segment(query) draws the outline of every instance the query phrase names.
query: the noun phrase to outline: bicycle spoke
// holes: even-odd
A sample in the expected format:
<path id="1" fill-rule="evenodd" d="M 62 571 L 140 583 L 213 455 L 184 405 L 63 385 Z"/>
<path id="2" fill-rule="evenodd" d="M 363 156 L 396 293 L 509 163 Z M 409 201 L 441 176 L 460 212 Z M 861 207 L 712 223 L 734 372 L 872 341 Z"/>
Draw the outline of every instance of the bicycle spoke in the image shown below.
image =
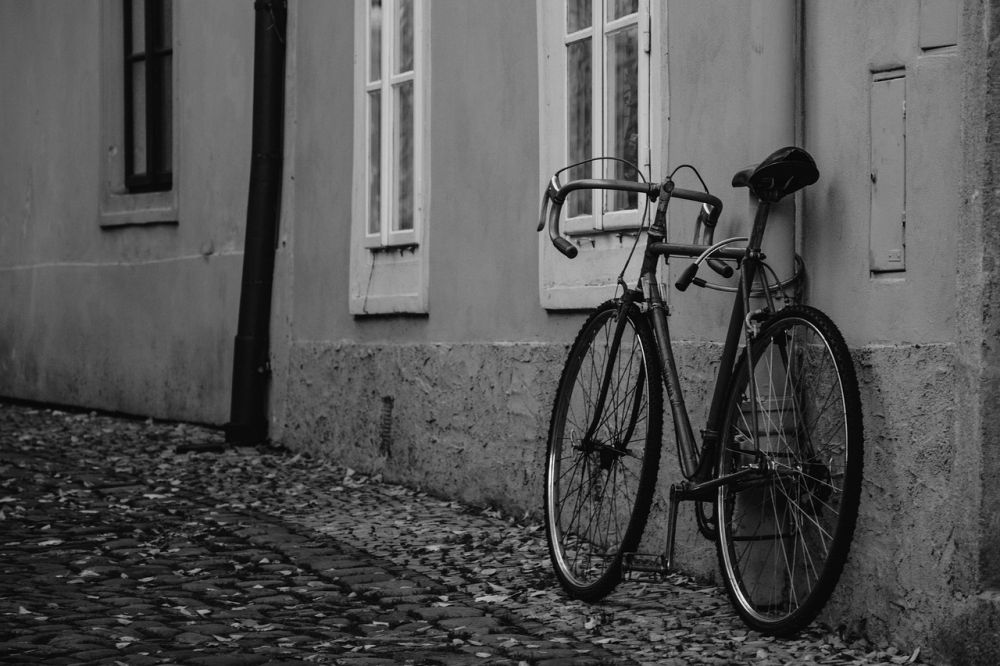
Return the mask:
<path id="1" fill-rule="evenodd" d="M 752 367 L 742 369 L 730 399 L 724 441 L 720 448 L 720 470 L 755 469 L 746 463 L 759 461 L 760 479 L 723 487 L 718 491 L 719 559 L 730 596 L 744 620 L 762 632 L 784 634 L 794 632 L 813 619 L 830 594 L 842 568 L 857 512 L 860 489 L 860 417 L 855 379 L 844 370 L 850 367 L 849 355 L 835 328 L 821 313 L 803 306 L 792 306 L 768 322 L 751 348 Z"/>
<path id="2" fill-rule="evenodd" d="M 561 583 L 573 596 L 598 599 L 616 584 L 622 550 L 636 548 L 652 498 L 658 453 L 660 422 L 650 403 L 661 400 L 658 365 L 650 365 L 647 355 L 653 331 L 638 316 L 638 310 L 629 312 L 619 328 L 618 306 L 608 303 L 591 317 L 575 343 L 562 380 L 550 431 L 546 494 L 547 531 L 551 556 Z"/>

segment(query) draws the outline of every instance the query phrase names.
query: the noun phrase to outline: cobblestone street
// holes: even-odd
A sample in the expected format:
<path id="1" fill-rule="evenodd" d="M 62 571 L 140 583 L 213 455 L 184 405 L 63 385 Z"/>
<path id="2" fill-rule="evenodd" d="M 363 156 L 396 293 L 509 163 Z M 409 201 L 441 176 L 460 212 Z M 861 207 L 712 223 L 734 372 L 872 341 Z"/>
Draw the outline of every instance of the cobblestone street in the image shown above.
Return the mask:
<path id="1" fill-rule="evenodd" d="M 831 664 L 921 663 L 919 655 L 857 640 L 849 643 L 819 627 L 793 640 L 772 640 L 746 630 L 730 610 L 723 593 L 678 576 L 666 583 L 627 583 L 601 604 L 574 603 L 560 593 L 548 567 L 543 528 L 484 507 L 472 508 L 366 477 L 330 462 L 279 450 L 227 449 L 220 453 L 178 452 L 178 447 L 222 442 L 219 432 L 194 426 L 69 413 L 0 403 L 0 661 L 11 663 L 203 664 L 307 663 L 370 664 L 826 663 Z"/>

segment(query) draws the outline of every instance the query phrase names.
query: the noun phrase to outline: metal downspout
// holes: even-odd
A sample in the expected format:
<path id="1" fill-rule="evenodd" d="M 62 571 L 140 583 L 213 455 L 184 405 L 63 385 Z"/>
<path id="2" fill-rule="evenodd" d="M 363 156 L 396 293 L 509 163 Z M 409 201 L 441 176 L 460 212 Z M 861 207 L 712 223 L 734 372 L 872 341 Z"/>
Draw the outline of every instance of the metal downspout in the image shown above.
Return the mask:
<path id="1" fill-rule="evenodd" d="M 254 1 L 255 16 L 252 130 L 252 153 L 241 291 L 237 334 L 235 340 L 230 420 L 225 429 L 227 442 L 235 444 L 256 444 L 266 441 L 268 436 L 269 336 L 272 287 L 280 210 L 283 142 L 285 58 L 287 4 L 285 0 Z"/>

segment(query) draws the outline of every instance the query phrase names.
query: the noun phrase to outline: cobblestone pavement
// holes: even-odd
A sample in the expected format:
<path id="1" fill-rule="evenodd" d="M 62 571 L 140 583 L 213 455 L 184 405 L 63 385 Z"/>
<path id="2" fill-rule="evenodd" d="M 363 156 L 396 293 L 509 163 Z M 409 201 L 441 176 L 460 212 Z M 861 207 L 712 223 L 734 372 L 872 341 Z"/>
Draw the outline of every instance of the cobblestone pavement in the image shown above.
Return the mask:
<path id="1" fill-rule="evenodd" d="M 772 640 L 746 630 L 731 611 L 722 593 L 676 575 L 666 583 L 621 585 L 603 604 L 582 604 L 563 597 L 549 571 L 542 527 L 368 478 L 327 461 L 277 450 L 227 449 L 220 453 L 180 453 L 177 448 L 222 441 L 219 432 L 194 426 L 69 413 L 0 403 L 0 661 L 11 663 L 203 664 L 318 663 L 350 664 L 709 664 L 760 663 L 895 664 L 919 662 L 919 656 L 858 640 L 848 643 L 819 627 L 794 640 Z"/>

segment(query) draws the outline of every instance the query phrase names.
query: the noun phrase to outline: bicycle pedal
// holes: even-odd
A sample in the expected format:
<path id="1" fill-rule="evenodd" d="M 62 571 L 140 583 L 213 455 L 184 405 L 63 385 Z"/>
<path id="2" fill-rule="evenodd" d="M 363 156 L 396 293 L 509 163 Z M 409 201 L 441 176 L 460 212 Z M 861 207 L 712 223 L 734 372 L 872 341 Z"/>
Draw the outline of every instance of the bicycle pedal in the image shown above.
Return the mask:
<path id="1" fill-rule="evenodd" d="M 623 557 L 622 568 L 622 579 L 627 580 L 637 580 L 649 578 L 656 581 L 662 580 L 670 571 L 667 565 L 667 558 L 661 554 L 625 553 Z"/>

